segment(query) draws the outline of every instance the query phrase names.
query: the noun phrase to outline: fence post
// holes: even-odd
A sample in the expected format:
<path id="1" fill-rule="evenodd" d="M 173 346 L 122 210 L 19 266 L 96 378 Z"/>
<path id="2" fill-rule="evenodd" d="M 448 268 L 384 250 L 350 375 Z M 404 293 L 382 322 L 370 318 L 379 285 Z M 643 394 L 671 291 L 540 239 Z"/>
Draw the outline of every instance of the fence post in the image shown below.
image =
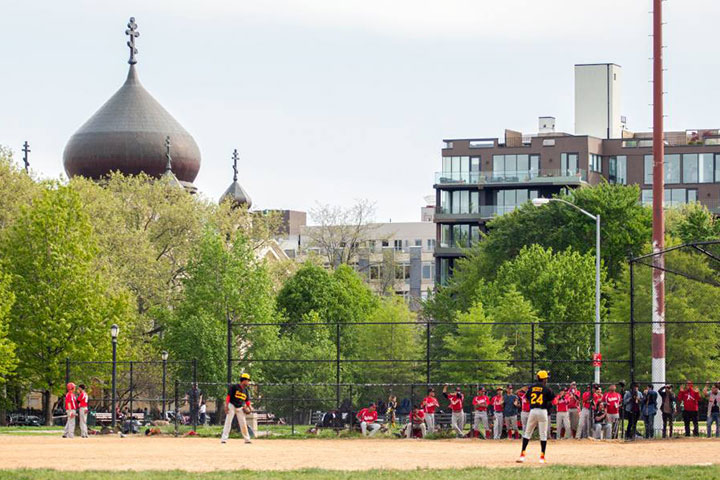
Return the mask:
<path id="1" fill-rule="evenodd" d="M 341 352 L 340 341 L 340 323 L 339 320 L 336 324 L 336 405 L 338 409 L 340 405 L 340 380 L 341 376 L 340 361 Z"/>
<path id="2" fill-rule="evenodd" d="M 634 263 L 631 259 L 629 267 L 630 289 L 630 384 L 634 383 L 635 379 L 635 329 L 634 306 Z"/>
<path id="3" fill-rule="evenodd" d="M 178 426 L 179 406 L 178 408 L 179 400 L 179 381 L 176 377 L 174 388 L 174 403 L 175 401 L 174 410 L 175 412 L 174 417 L 174 421 L 175 431 L 174 434 L 176 438 L 179 434 L 178 430 Z"/>
<path id="4" fill-rule="evenodd" d="M 190 410 L 192 418 L 192 427 L 193 431 L 196 431 L 197 424 L 199 411 L 199 405 L 191 405 Z M 193 358 L 192 362 L 193 374 L 193 387 L 197 385 L 197 359 Z M 196 400 L 192 398 L 193 402 Z"/>
<path id="5" fill-rule="evenodd" d="M 295 397 L 296 393 L 295 384 L 293 383 L 291 387 L 291 434 L 294 435 L 295 433 Z"/>
<path id="6" fill-rule="evenodd" d="M 66 357 L 65 367 L 65 384 L 68 385 L 66 384 L 70 382 L 70 358 L 68 357 Z"/>
<path id="7" fill-rule="evenodd" d="M 431 366 L 430 359 L 431 341 L 430 320 L 428 317 L 426 325 L 426 383 L 429 385 L 431 381 Z"/>
<path id="8" fill-rule="evenodd" d="M 350 413 L 349 411 L 350 419 L 350 430 L 352 433 L 354 421 L 353 406 L 353 386 L 351 383 L 349 386 Z"/>
<path id="9" fill-rule="evenodd" d="M 414 408 L 415 403 L 415 399 L 414 394 L 415 394 L 414 389 L 415 385 L 413 384 L 411 384 L 411 391 L 410 395 L 411 403 L 411 409 Z M 410 428 L 412 428 L 411 426 Z"/>
<path id="10" fill-rule="evenodd" d="M 535 374 L 534 376 L 535 368 L 535 324 L 534 321 L 531 325 L 531 379 L 531 383 L 534 382 Z"/>
<path id="11" fill-rule="evenodd" d="M 133 409 L 133 396 L 134 388 L 133 361 L 129 361 L 130 373 L 130 381 L 129 394 L 130 412 L 130 416 L 132 419 L 134 410 Z"/>

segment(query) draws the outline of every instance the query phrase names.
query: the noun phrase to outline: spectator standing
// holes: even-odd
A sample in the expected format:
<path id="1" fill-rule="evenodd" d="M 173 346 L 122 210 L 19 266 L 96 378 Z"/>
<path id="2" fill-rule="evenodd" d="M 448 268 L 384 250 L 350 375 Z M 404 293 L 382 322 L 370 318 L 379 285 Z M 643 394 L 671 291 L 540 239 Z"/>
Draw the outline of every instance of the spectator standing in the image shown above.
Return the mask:
<path id="1" fill-rule="evenodd" d="M 494 432 L 493 439 L 500 439 L 502 435 L 503 427 L 504 398 L 502 386 L 496 389 L 496 395 L 492 398 L 491 402 L 493 406 L 494 415 L 493 432 Z"/>
<path id="2" fill-rule="evenodd" d="M 708 386 L 704 387 L 703 394 L 707 399 L 708 401 L 707 422 L 707 437 L 712 438 L 712 425 L 715 424 L 715 437 L 720 437 L 720 392 L 716 383 L 708 393 Z"/>
<path id="3" fill-rule="evenodd" d="M 87 420 L 88 406 L 88 396 L 85 390 L 86 388 L 84 384 L 78 384 L 78 391 L 79 391 L 77 399 L 78 415 L 80 427 L 81 438 L 88 438 Z"/>
<path id="4" fill-rule="evenodd" d="M 361 431 L 363 436 L 374 436 L 380 428 L 380 426 L 377 422 L 377 418 L 378 416 L 375 403 L 371 403 L 369 407 L 361 409 L 357 414 L 357 418 L 360 424 Z"/>
<path id="5" fill-rule="evenodd" d="M 666 438 L 668 428 L 669 426 L 669 437 L 672 438 L 673 434 L 673 430 L 674 416 L 676 412 L 676 397 L 673 391 L 673 385 L 665 385 L 658 390 L 661 400 L 661 407 L 660 407 L 663 423 L 663 430 L 662 437 Z"/>
<path id="6" fill-rule="evenodd" d="M 681 404 L 683 408 L 683 418 L 685 429 L 685 436 L 690 437 L 690 423 L 693 422 L 693 436 L 699 436 L 698 419 L 698 410 L 700 398 L 700 394 L 698 389 L 694 387 L 692 382 L 688 381 L 684 387 L 678 392 L 678 400 Z"/>
<path id="7" fill-rule="evenodd" d="M 410 414 L 406 434 L 407 438 L 413 438 L 413 433 L 419 430 L 422 438 L 425 438 L 427 432 L 425 422 L 425 413 L 420 409 L 418 405 L 414 405 L 413 409 Z"/>
<path id="8" fill-rule="evenodd" d="M 630 389 L 625 394 L 623 401 L 623 406 L 626 413 L 627 422 L 628 422 L 625 436 L 626 440 L 634 440 L 636 435 L 638 419 L 641 413 L 641 408 L 643 396 L 641 392 L 639 392 L 637 383 L 633 383 Z"/>
<path id="9" fill-rule="evenodd" d="M 203 399 L 201 406 L 200 404 L 199 413 L 199 423 L 200 425 L 204 425 L 206 424 L 207 416 L 207 408 L 205 399 Z"/>
<path id="10" fill-rule="evenodd" d="M 482 432 L 483 438 L 488 439 L 490 436 L 488 414 L 487 410 L 490 403 L 490 399 L 485 393 L 485 387 L 479 386 L 477 396 L 474 397 L 472 403 L 474 411 L 473 426 L 474 431 L 479 433 Z M 482 431 L 481 428 L 481 423 L 482 425 Z"/>
<path id="11" fill-rule="evenodd" d="M 604 402 L 601 401 L 596 404 L 594 411 L 594 438 L 599 439 L 609 439 L 611 435 L 611 430 L 612 426 L 608 420 L 608 416 Z"/>
<path id="12" fill-rule="evenodd" d="M 519 397 L 513 393 L 513 385 L 507 385 L 507 389 L 504 397 L 503 416 L 505 425 L 507 432 L 507 438 L 509 439 L 516 438 L 518 418 Z"/>
<path id="13" fill-rule="evenodd" d="M 568 387 L 563 387 L 558 395 L 554 399 L 552 403 L 556 408 L 557 413 L 556 416 L 556 427 L 557 425 L 556 438 L 560 440 L 562 431 L 564 428 L 564 438 L 569 440 L 572 436 L 572 431 L 569 413 L 569 404 L 571 396 L 568 392 Z"/>
<path id="14" fill-rule="evenodd" d="M 465 417 L 463 409 L 463 405 L 464 397 L 459 386 L 457 387 L 454 394 L 447 394 L 448 385 L 446 384 L 443 389 L 443 395 L 449 400 L 450 404 L 449 406 L 451 411 L 451 426 L 456 432 L 457 436 L 462 437 L 464 436 L 464 429 Z"/>
<path id="15" fill-rule="evenodd" d="M 74 393 L 75 389 L 75 383 L 69 382 L 66 387 L 67 391 L 64 401 L 64 405 L 67 417 L 64 429 L 63 438 L 74 438 L 75 426 L 75 421 L 77 406 L 76 398 Z"/>
<path id="16" fill-rule="evenodd" d="M 572 434 L 574 436 L 578 430 L 579 424 L 579 420 L 580 396 L 580 392 L 577 388 L 577 384 L 573 381 L 570 385 L 568 392 L 570 396 L 568 403 L 568 408 L 569 416 L 571 424 Z"/>
<path id="17" fill-rule="evenodd" d="M 427 432 L 431 433 L 435 433 L 435 410 L 439 407 L 439 403 L 436 397 L 434 388 L 429 388 L 428 394 L 422 402 L 421 405 L 424 411 L 425 415 L 425 420 L 427 428 Z"/>
<path id="18" fill-rule="evenodd" d="M 608 390 L 603 397 L 603 402 L 605 405 L 608 421 L 611 426 L 611 437 L 614 439 L 618 437 L 618 433 L 620 413 L 620 406 L 622 402 L 622 397 L 616 390 L 617 386 L 613 384 L 609 386 Z"/>
<path id="19" fill-rule="evenodd" d="M 387 403 L 386 418 L 391 427 L 395 427 L 397 419 L 396 416 L 397 406 L 398 404 L 396 395 L 390 395 Z"/>
<path id="20" fill-rule="evenodd" d="M 657 412 L 657 404 L 658 394 L 650 383 L 644 392 L 643 407 L 642 412 L 645 425 L 645 438 L 654 438 L 654 418 Z"/>
<path id="21" fill-rule="evenodd" d="M 197 383 L 193 383 L 190 390 L 187 391 L 184 399 L 185 403 L 189 405 L 190 411 L 190 422 L 195 425 L 198 423 L 199 415 L 199 409 L 203 402 L 203 393 L 198 387 Z"/>

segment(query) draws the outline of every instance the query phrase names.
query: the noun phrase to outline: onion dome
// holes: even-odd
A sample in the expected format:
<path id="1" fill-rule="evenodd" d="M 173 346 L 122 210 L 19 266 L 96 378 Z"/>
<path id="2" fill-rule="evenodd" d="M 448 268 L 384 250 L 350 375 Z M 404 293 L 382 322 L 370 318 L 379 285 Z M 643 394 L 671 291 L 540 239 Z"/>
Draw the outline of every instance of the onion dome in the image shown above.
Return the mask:
<path id="1" fill-rule="evenodd" d="M 233 182 L 221 197 L 220 201 L 230 201 L 234 207 L 243 207 L 250 209 L 252 205 L 252 201 L 249 195 L 237 181 L 238 175 L 237 162 L 239 158 L 237 150 L 236 148 L 233 152 L 233 169 L 234 173 L 233 178 Z"/>
<path id="2" fill-rule="evenodd" d="M 131 38 L 127 43 L 130 48 L 129 70 L 125 83 L 69 140 L 63 155 L 66 173 L 71 177 L 78 175 L 98 179 L 116 170 L 127 175 L 145 174 L 158 178 L 163 175 L 167 162 L 165 140 L 168 135 L 173 139 L 172 173 L 186 188 L 195 189 L 192 185 L 200 169 L 201 154 L 193 138 L 141 84 L 137 73 L 135 39 L 139 35 L 135 21 L 131 18 L 126 33 Z"/>

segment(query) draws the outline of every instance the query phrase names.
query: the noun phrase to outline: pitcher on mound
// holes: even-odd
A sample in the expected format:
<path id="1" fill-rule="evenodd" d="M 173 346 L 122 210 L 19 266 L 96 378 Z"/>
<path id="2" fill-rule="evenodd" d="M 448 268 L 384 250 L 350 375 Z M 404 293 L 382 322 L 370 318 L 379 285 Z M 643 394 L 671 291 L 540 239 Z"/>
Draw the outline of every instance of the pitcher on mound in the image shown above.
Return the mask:
<path id="1" fill-rule="evenodd" d="M 526 449 L 535 429 L 538 427 L 541 447 L 540 463 L 545 463 L 545 454 L 547 442 L 547 436 L 549 416 L 548 412 L 551 407 L 554 396 L 553 392 L 547 386 L 549 375 L 547 371 L 543 370 L 537 372 L 537 380 L 529 389 L 526 394 L 530 405 L 530 411 L 527 421 L 527 427 L 523 435 L 521 455 L 516 462 L 523 463 L 525 460 Z"/>

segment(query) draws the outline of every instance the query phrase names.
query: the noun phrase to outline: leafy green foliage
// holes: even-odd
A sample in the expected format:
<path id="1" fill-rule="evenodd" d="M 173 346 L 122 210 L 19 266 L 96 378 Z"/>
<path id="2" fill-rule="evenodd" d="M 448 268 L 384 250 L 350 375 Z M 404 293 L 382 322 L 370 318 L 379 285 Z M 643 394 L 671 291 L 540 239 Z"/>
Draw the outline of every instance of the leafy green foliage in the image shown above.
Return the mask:
<path id="1" fill-rule="evenodd" d="M 11 278 L 0 270 L 0 384 L 5 383 L 8 377 L 14 370 L 17 363 L 17 359 L 15 353 L 15 344 L 8 338 L 9 330 L 9 312 L 15 301 L 15 296 L 10 287 Z"/>

